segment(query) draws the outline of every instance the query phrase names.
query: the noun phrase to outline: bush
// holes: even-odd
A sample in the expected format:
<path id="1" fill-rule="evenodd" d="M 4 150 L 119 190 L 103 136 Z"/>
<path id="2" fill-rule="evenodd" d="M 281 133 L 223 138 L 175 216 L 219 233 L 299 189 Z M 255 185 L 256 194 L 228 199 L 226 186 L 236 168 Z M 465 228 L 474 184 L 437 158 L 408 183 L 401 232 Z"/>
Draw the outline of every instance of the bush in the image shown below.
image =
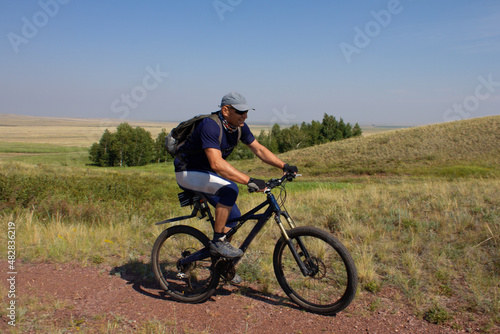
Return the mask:
<path id="1" fill-rule="evenodd" d="M 161 151 L 155 150 L 156 146 L 149 132 L 140 127 L 133 128 L 127 123 L 122 123 L 117 127 L 117 131 L 113 133 L 106 129 L 99 142 L 92 145 L 89 151 L 89 157 L 92 162 L 99 166 L 140 166 L 145 165 L 153 161 L 153 159 L 161 160 Z"/>

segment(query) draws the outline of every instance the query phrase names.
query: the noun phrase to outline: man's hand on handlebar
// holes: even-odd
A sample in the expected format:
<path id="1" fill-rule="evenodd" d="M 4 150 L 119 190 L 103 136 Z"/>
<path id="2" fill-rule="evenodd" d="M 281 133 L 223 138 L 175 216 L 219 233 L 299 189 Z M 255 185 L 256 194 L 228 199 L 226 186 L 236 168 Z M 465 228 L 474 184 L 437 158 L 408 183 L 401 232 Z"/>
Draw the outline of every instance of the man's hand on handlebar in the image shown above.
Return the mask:
<path id="1" fill-rule="evenodd" d="M 294 179 L 298 172 L 298 168 L 295 166 L 287 164 L 289 163 L 284 163 L 286 164 L 283 167 L 283 174 L 286 175 L 286 179 L 289 181 L 291 181 Z"/>
<path id="2" fill-rule="evenodd" d="M 247 184 L 248 190 L 250 193 L 255 192 L 262 192 L 267 188 L 266 183 L 264 180 L 251 178 Z"/>
<path id="3" fill-rule="evenodd" d="M 298 173 L 298 169 L 296 166 L 292 166 L 286 163 L 285 163 L 283 167 L 283 177 L 280 179 L 273 179 L 266 183 L 266 181 L 259 179 L 250 178 L 247 184 L 249 193 L 258 192 L 264 192 L 267 188 L 271 189 L 280 184 L 286 180 L 291 181 L 297 176 L 301 176 Z"/>
<path id="4" fill-rule="evenodd" d="M 298 172 L 298 168 L 296 166 L 290 165 L 286 163 L 285 164 L 283 167 L 283 173 L 286 174 L 290 173 L 291 174 L 297 174 Z"/>

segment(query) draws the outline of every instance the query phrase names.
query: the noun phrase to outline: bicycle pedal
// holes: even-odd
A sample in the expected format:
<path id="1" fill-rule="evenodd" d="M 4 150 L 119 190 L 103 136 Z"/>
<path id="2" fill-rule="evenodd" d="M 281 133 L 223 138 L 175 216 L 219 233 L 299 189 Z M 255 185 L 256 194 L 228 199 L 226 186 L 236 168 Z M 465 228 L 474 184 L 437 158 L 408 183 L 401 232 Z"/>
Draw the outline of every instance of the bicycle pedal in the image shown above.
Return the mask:
<path id="1" fill-rule="evenodd" d="M 176 274 L 177 278 L 182 279 L 184 279 L 189 278 L 187 277 L 189 276 L 184 273 L 181 272 Z"/>

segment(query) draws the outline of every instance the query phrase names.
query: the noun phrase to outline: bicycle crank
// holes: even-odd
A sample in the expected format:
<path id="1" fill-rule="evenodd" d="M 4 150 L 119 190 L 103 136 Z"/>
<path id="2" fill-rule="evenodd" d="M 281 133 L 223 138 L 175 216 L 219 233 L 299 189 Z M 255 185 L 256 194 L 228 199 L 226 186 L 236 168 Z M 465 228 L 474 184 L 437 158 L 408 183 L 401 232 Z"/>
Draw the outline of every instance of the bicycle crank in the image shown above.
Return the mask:
<path id="1" fill-rule="evenodd" d="M 224 281 L 230 281 L 235 277 L 236 273 L 234 262 L 233 260 L 223 259 L 219 259 L 216 264 L 216 265 L 219 270 Z"/>

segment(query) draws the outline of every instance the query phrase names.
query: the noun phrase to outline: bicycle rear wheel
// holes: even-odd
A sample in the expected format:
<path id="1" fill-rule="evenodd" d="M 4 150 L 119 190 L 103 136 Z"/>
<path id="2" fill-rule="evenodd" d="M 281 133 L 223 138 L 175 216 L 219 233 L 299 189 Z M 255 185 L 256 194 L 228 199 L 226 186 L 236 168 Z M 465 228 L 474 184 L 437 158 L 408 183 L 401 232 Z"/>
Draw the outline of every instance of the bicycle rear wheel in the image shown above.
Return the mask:
<path id="1" fill-rule="evenodd" d="M 313 227 L 298 227 L 287 231 L 289 238 L 302 261 L 310 272 L 308 276 L 303 275 L 286 241 L 283 237 L 279 239 L 275 247 L 273 257 L 274 271 L 279 284 L 292 301 L 309 311 L 322 314 L 333 314 L 345 309 L 353 300 L 356 293 L 358 279 L 357 272 L 353 259 L 345 247 L 332 235 L 320 229 Z"/>
<path id="2" fill-rule="evenodd" d="M 180 265 L 180 260 L 208 246 L 209 242 L 209 238 L 199 230 L 189 226 L 177 225 L 164 230 L 158 237 L 153 247 L 152 254 L 152 265 L 154 274 L 162 289 L 164 289 L 171 298 L 178 301 L 192 303 L 198 303 L 206 301 L 214 292 L 218 284 L 220 275 L 213 270 L 211 256 L 185 265 Z"/>

